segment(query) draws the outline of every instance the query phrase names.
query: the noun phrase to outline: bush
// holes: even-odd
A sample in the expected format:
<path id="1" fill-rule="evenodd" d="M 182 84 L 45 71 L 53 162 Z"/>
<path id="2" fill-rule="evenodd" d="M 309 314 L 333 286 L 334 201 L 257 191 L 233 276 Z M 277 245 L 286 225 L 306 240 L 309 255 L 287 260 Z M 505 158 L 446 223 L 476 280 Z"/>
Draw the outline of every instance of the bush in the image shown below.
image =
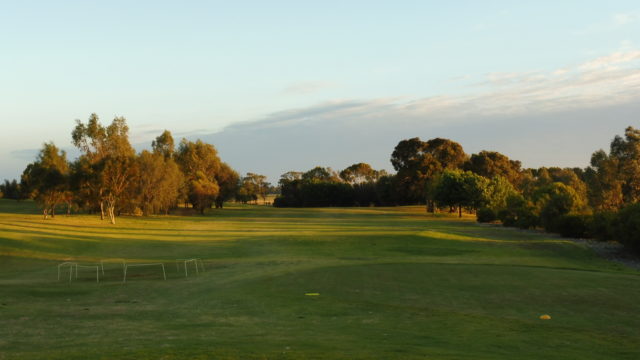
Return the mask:
<path id="1" fill-rule="evenodd" d="M 528 209 L 524 209 L 518 213 L 517 219 L 515 222 L 515 226 L 521 229 L 527 229 L 534 228 L 539 225 L 540 221 L 538 216 L 536 216 L 533 212 Z"/>
<path id="2" fill-rule="evenodd" d="M 590 237 L 590 231 L 592 219 L 592 216 L 588 215 L 564 215 L 559 218 L 555 222 L 556 231 L 560 233 L 563 237 L 578 238 L 585 238 Z"/>
<path id="3" fill-rule="evenodd" d="M 477 211 L 477 221 L 481 223 L 488 223 L 497 220 L 497 215 L 495 211 L 489 208 L 482 208 Z"/>
<path id="4" fill-rule="evenodd" d="M 590 236 L 600 241 L 607 241 L 616 239 L 615 230 L 615 224 L 616 214 L 612 212 L 601 212 L 599 213 L 595 213 L 592 217 L 589 226 L 589 230 Z"/>
<path id="5" fill-rule="evenodd" d="M 516 215 L 513 212 L 506 209 L 504 209 L 499 211 L 497 215 L 498 219 L 502 222 L 503 226 L 508 227 L 514 227 L 516 223 L 517 219 Z"/>
<path id="6" fill-rule="evenodd" d="M 619 241 L 626 247 L 635 253 L 640 254 L 640 203 L 636 203 L 628 206 L 619 211 L 614 221 L 615 233 Z"/>

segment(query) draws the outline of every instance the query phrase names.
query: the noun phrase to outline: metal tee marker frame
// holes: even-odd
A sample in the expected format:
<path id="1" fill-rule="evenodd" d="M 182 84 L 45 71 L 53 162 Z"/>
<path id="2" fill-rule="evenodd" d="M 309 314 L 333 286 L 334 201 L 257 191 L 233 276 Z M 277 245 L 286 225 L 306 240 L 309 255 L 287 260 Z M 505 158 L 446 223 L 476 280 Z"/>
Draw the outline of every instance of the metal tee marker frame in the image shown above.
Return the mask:
<path id="1" fill-rule="evenodd" d="M 71 282 L 73 278 L 73 274 L 75 270 L 75 278 L 78 279 L 78 268 L 87 268 L 94 269 L 95 267 L 96 273 L 96 282 L 99 283 L 99 265 L 81 265 L 75 262 L 64 262 L 57 265 L 58 282 L 59 280 L 60 282 L 61 268 L 69 266 L 69 282 Z"/>
<path id="2" fill-rule="evenodd" d="M 122 263 L 122 266 L 123 272 L 126 265 L 126 260 L 121 258 L 115 258 L 111 259 L 104 259 L 100 260 L 100 265 L 103 276 L 105 274 L 104 267 L 104 263 Z"/>
<path id="3" fill-rule="evenodd" d="M 72 262 L 64 262 L 57 265 L 57 277 L 58 281 L 60 281 L 61 269 L 63 267 L 69 267 L 69 282 L 73 281 L 72 280 L 72 276 L 74 271 L 74 267 L 76 267 L 78 263 Z M 77 267 L 76 269 L 76 279 L 77 277 Z"/>
<path id="4" fill-rule="evenodd" d="M 199 266 L 203 273 L 205 270 L 203 260 L 200 258 L 190 258 L 188 259 L 177 259 L 175 260 L 176 264 L 176 270 L 179 271 L 179 263 L 183 261 L 184 265 L 185 277 L 188 277 L 187 263 L 193 263 L 195 267 L 196 273 L 198 276 L 199 274 L 199 270 L 198 266 Z"/>
<path id="5" fill-rule="evenodd" d="M 163 274 L 164 280 L 167 280 L 166 275 L 165 268 L 163 263 L 149 263 L 133 264 L 129 264 L 125 263 L 124 266 L 124 272 L 123 283 L 126 283 L 127 271 L 128 267 L 134 267 L 155 266 L 161 266 Z"/>
<path id="6" fill-rule="evenodd" d="M 77 280 L 78 272 L 78 268 L 88 268 L 92 269 L 95 268 L 96 272 L 96 282 L 99 283 L 99 270 L 100 266 L 98 265 L 80 265 L 76 264 L 75 266 L 76 270 L 76 278 Z"/>

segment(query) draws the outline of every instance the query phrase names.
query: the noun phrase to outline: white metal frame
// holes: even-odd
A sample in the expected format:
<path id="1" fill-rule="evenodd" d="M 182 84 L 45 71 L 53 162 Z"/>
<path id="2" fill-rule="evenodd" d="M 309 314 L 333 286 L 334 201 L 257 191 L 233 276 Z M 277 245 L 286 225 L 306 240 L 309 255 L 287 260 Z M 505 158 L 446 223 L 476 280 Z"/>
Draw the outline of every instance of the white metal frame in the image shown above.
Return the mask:
<path id="1" fill-rule="evenodd" d="M 75 273 L 75 279 L 78 279 L 78 268 L 87 268 L 96 269 L 96 282 L 99 283 L 99 265 L 81 265 L 75 262 L 64 262 L 57 265 L 58 282 L 60 281 L 61 269 L 64 267 L 69 267 L 69 282 L 72 282 L 74 271 Z"/>
<path id="2" fill-rule="evenodd" d="M 64 262 L 57 265 L 57 277 L 58 281 L 60 281 L 61 269 L 62 267 L 66 267 L 68 266 L 70 270 L 69 275 L 69 282 L 73 281 L 72 280 L 72 276 L 74 271 L 74 267 L 78 267 L 77 266 L 77 263 L 73 262 L 67 262 L 69 261 L 65 262 Z M 77 268 L 76 269 L 76 279 L 77 277 Z"/>
<path id="3" fill-rule="evenodd" d="M 98 265 L 83 265 L 75 264 L 76 274 L 76 280 L 78 276 L 78 268 L 88 268 L 92 269 L 95 268 L 96 272 L 96 282 L 99 283 L 99 270 L 100 266 Z"/>
<path id="4" fill-rule="evenodd" d="M 104 259 L 100 260 L 100 265 L 103 276 L 105 274 L 104 267 L 104 263 L 122 263 L 122 268 L 124 273 L 124 269 L 126 266 L 126 259 L 116 258 L 114 259 Z"/>
<path id="5" fill-rule="evenodd" d="M 164 280 L 167 280 L 166 275 L 165 268 L 163 263 L 149 263 L 131 264 L 125 263 L 124 266 L 124 272 L 123 283 L 126 283 L 127 269 L 130 267 L 135 267 L 152 266 L 156 266 L 160 265 L 162 269 Z"/>
<path id="6" fill-rule="evenodd" d="M 199 266 L 203 273 L 205 271 L 204 264 L 201 258 L 190 258 L 188 259 L 177 259 L 175 260 L 176 264 L 176 268 L 178 272 L 179 270 L 179 263 L 183 261 L 184 265 L 185 277 L 188 277 L 187 263 L 193 263 L 195 267 L 196 273 L 198 275 L 199 275 L 199 271 L 198 266 Z"/>

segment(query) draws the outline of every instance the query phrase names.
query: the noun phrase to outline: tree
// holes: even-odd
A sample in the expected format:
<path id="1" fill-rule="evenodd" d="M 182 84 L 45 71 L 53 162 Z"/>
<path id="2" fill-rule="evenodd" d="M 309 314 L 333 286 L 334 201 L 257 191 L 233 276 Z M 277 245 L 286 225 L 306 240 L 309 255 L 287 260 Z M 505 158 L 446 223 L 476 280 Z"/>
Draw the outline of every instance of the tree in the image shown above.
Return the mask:
<path id="1" fill-rule="evenodd" d="M 331 168 L 327 168 L 316 166 L 316 167 L 302 174 L 301 177 L 302 180 L 311 181 L 339 181 L 339 177 L 335 174 Z"/>
<path id="2" fill-rule="evenodd" d="M 507 199 L 511 196 L 519 194 L 517 191 L 508 179 L 500 175 L 496 175 L 491 179 L 487 185 L 486 198 L 487 201 L 486 206 L 491 209 L 497 212 L 507 207 Z"/>
<path id="3" fill-rule="evenodd" d="M 154 140 L 152 142 L 152 148 L 154 153 L 163 155 L 166 158 L 172 158 L 174 154 L 175 148 L 174 144 L 174 140 L 170 131 L 166 130 Z"/>
<path id="4" fill-rule="evenodd" d="M 625 204 L 631 204 L 640 202 L 640 130 L 630 126 L 625 129 L 625 137 L 616 136 L 611 144 L 610 156 L 618 161 L 618 173 L 622 182 L 622 193 Z"/>
<path id="5" fill-rule="evenodd" d="M 49 214 L 55 218 L 55 209 L 57 205 L 65 201 L 68 195 L 69 185 L 69 165 L 66 159 L 66 153 L 60 150 L 52 143 L 45 143 L 35 162 L 28 165 L 22 176 L 22 181 L 23 187 L 29 191 L 34 199 L 42 206 L 44 219 L 48 218 Z"/>
<path id="6" fill-rule="evenodd" d="M 623 180 L 618 174 L 619 161 L 613 157 L 609 157 L 602 149 L 593 153 L 589 167 L 585 171 L 585 179 L 588 186 L 588 196 L 589 202 L 593 208 L 602 211 L 610 211 L 619 209 L 624 204 L 623 191 Z"/>
<path id="7" fill-rule="evenodd" d="M 189 180 L 189 200 L 195 209 L 199 211 L 201 215 L 204 214 L 204 210 L 211 207 L 219 193 L 219 187 L 215 180 L 209 179 L 202 171 L 198 171 L 193 179 Z"/>
<path id="8" fill-rule="evenodd" d="M 266 181 L 266 176 L 258 174 L 252 173 L 247 173 L 247 178 L 249 178 L 249 181 L 253 183 L 257 194 L 263 199 L 263 204 L 266 200 L 266 196 L 268 195 L 268 191 L 270 186 L 270 183 Z"/>
<path id="9" fill-rule="evenodd" d="M 560 182 L 554 182 L 538 189 L 534 195 L 534 200 L 536 205 L 539 210 L 540 220 L 547 231 L 557 231 L 558 222 L 563 215 L 574 213 L 575 214 L 579 213 L 585 210 L 585 204 L 577 192 L 571 187 Z"/>
<path id="10" fill-rule="evenodd" d="M 417 138 L 400 141 L 393 151 L 391 158 L 391 162 L 394 168 L 397 172 L 397 183 L 399 187 L 398 191 L 405 203 L 418 203 L 431 200 L 426 198 L 427 194 L 428 182 L 433 180 L 434 177 L 445 169 L 457 169 L 463 164 L 467 157 L 462 148 L 459 144 L 447 139 L 437 138 L 424 142 Z"/>
<path id="11" fill-rule="evenodd" d="M 165 158 L 165 154 L 161 153 L 151 153 L 145 150 L 136 159 L 138 171 L 136 191 L 140 198 L 140 206 L 144 215 L 155 214 L 162 212 L 166 213 L 177 204 L 180 186 L 184 180 L 183 175 L 176 163 L 170 158 Z"/>
<path id="12" fill-rule="evenodd" d="M 3 184 L 0 184 L 0 191 L 3 195 L 3 197 L 7 199 L 20 200 L 26 197 L 24 193 L 21 189 L 20 184 L 15 179 L 11 181 L 5 179 Z"/>
<path id="13" fill-rule="evenodd" d="M 238 173 L 234 170 L 226 163 L 222 162 L 221 165 L 220 170 L 216 177 L 219 187 L 219 193 L 215 201 L 215 208 L 223 208 L 224 202 L 232 198 L 236 195 L 239 187 L 238 183 L 239 181 L 239 177 Z"/>
<path id="14" fill-rule="evenodd" d="M 590 203 L 598 210 L 617 210 L 626 204 L 632 204 L 640 201 L 640 130 L 627 126 L 624 137 L 616 136 L 611 142 L 609 154 L 602 150 L 594 152 L 591 158 L 591 166 L 586 169 L 584 176 L 589 185 L 588 194 Z"/>
<path id="15" fill-rule="evenodd" d="M 486 202 L 486 191 L 489 183 L 488 179 L 468 171 L 450 170 L 444 170 L 435 189 L 434 198 L 439 204 L 458 208 L 459 217 L 462 217 L 462 206 L 468 206 L 476 209 L 481 206 Z"/>
<path id="16" fill-rule="evenodd" d="M 76 120 L 76 126 L 72 132 L 73 143 L 82 153 L 74 167 L 74 175 L 75 186 L 82 191 L 87 201 L 96 204 L 100 210 L 101 221 L 104 219 L 104 199 L 103 195 L 104 191 L 101 174 L 103 164 L 102 161 L 106 154 L 106 130 L 100 123 L 97 114 L 92 113 L 85 125 L 80 120 Z"/>
<path id="17" fill-rule="evenodd" d="M 380 171 L 375 171 L 370 165 L 366 163 L 358 163 L 350 166 L 340 172 L 339 175 L 342 180 L 350 184 L 354 184 L 369 183 L 377 181 L 380 177 L 386 175 L 386 173 L 384 170 Z"/>
<path id="18" fill-rule="evenodd" d="M 180 144 L 176 153 L 176 160 L 180 166 L 186 178 L 187 188 L 187 197 L 194 208 L 196 208 L 200 213 L 204 213 L 204 209 L 213 205 L 216 199 L 220 194 L 220 185 L 217 180 L 222 178 L 221 173 L 225 170 L 219 157 L 217 151 L 213 145 L 205 143 L 200 140 L 193 142 L 183 139 Z"/>
<path id="19" fill-rule="evenodd" d="M 86 125 L 78 120 L 75 128 L 72 133 L 73 143 L 83 152 L 84 162 L 86 162 L 85 173 L 82 179 L 83 185 L 90 189 L 89 193 L 100 206 L 102 220 L 104 217 L 105 207 L 111 223 L 115 224 L 116 207 L 121 196 L 130 184 L 131 180 L 135 153 L 129 142 L 128 135 L 129 128 L 126 124 L 126 119 L 122 117 L 115 117 L 109 126 L 103 127 L 100 123 L 97 115 L 92 113 Z"/>
<path id="20" fill-rule="evenodd" d="M 266 176 L 253 173 L 247 173 L 247 176 L 242 178 L 242 183 L 240 187 L 238 199 L 244 203 L 253 200 L 257 202 L 258 196 L 263 197 L 263 202 L 266 201 L 266 198 L 270 185 L 266 180 Z"/>
<path id="21" fill-rule="evenodd" d="M 502 176 L 515 186 L 519 184 L 521 176 L 521 165 L 520 161 L 511 160 L 506 156 L 498 152 L 488 151 L 481 151 L 480 153 L 471 155 L 470 159 L 464 164 L 464 169 L 485 177 L 491 179 L 497 176 Z"/>

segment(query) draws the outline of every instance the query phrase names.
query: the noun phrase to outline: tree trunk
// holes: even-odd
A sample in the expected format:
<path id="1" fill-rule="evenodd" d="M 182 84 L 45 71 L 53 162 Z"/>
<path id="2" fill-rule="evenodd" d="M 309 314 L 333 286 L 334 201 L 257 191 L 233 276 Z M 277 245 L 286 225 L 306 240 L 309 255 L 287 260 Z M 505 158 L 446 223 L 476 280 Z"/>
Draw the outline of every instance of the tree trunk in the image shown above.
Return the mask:
<path id="1" fill-rule="evenodd" d="M 71 212 L 71 204 L 69 201 L 67 204 L 67 216 L 70 216 Z"/>
<path id="2" fill-rule="evenodd" d="M 48 210 L 46 206 L 45 206 L 43 210 L 43 214 L 44 220 L 48 219 Z"/>
<path id="3" fill-rule="evenodd" d="M 460 204 L 458 208 L 459 218 L 463 217 L 462 216 L 462 207 Z"/>
<path id="4" fill-rule="evenodd" d="M 110 223 L 113 225 L 115 225 L 115 216 L 114 205 L 110 204 L 108 206 L 108 214 L 110 219 Z"/>
<path id="5" fill-rule="evenodd" d="M 55 209 L 56 205 L 55 204 L 51 206 L 51 217 L 52 219 L 55 218 Z"/>
<path id="6" fill-rule="evenodd" d="M 104 202 L 102 201 L 100 201 L 100 219 L 103 220 L 104 220 Z"/>

